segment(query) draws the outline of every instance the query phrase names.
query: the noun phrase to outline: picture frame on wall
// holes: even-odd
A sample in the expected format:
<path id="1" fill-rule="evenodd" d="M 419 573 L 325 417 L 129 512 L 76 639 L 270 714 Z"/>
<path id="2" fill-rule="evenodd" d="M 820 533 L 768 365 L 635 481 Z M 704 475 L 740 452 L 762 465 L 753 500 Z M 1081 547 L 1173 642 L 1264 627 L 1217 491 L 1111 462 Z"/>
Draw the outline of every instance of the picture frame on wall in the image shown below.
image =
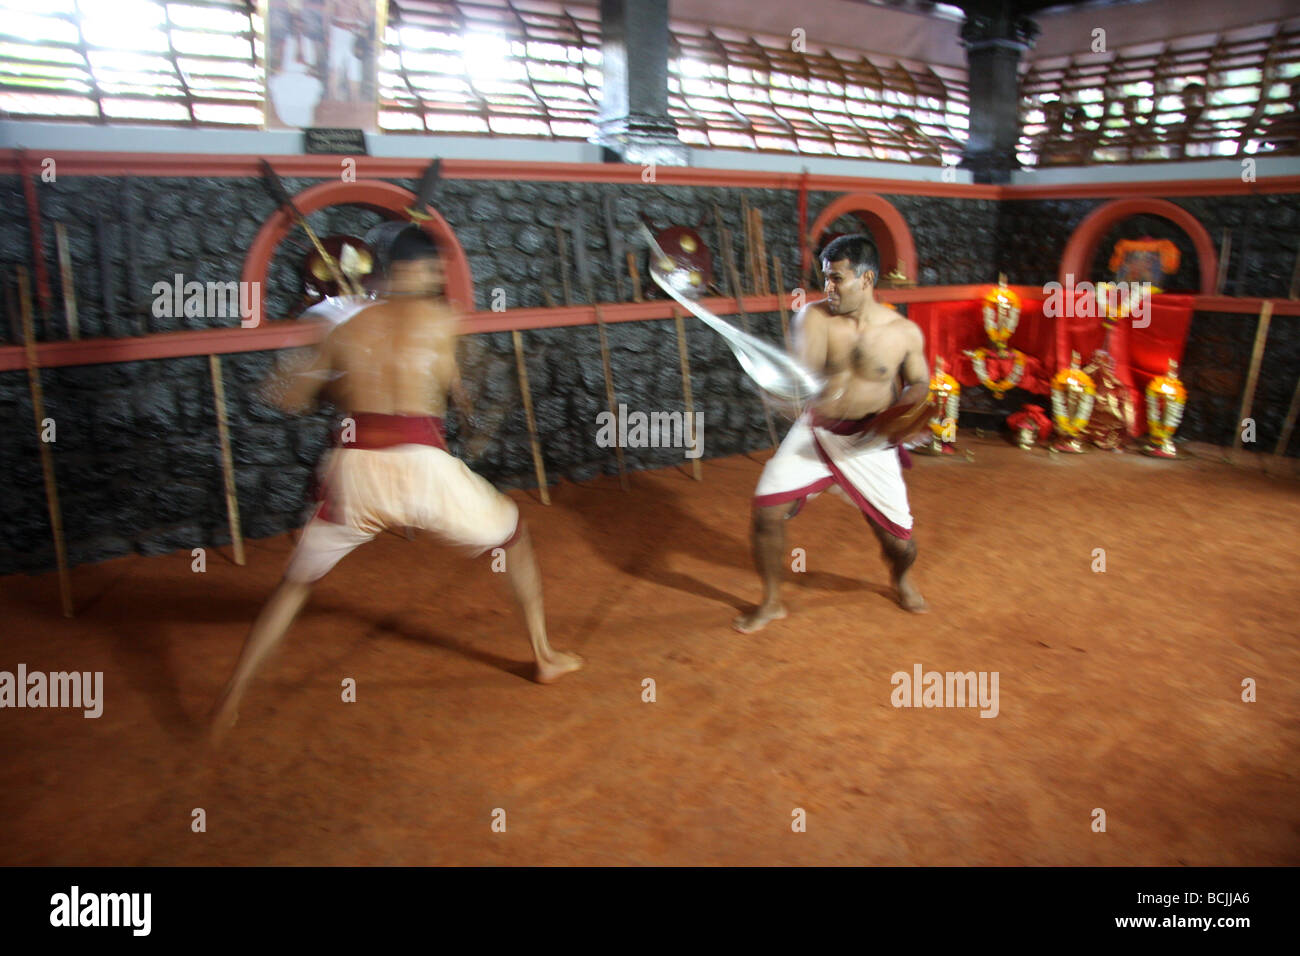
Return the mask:
<path id="1" fill-rule="evenodd" d="M 378 58 L 382 43 L 387 7 L 387 0 L 261 0 L 265 41 L 265 128 L 283 130 L 319 127 L 357 129 L 369 132 L 377 131 L 378 97 Z"/>

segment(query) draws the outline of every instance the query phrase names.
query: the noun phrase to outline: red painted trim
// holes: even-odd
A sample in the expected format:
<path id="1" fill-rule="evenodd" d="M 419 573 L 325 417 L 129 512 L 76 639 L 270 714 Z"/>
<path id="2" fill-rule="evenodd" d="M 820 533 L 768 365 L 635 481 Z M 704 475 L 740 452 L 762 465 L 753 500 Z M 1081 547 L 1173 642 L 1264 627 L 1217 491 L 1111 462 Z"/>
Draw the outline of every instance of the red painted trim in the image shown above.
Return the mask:
<path id="1" fill-rule="evenodd" d="M 881 276 L 887 274 L 896 266 L 900 266 L 907 277 L 913 280 L 917 278 L 917 259 L 914 241 L 904 218 L 891 203 L 875 193 L 854 192 L 839 197 L 830 203 L 817 217 L 805 239 L 813 250 L 819 245 L 820 238 L 835 220 L 846 214 L 858 213 L 868 227 L 875 226 L 874 234 L 880 253 Z"/>
<path id="2" fill-rule="evenodd" d="M 1129 182 L 999 186 L 796 173 L 657 166 L 655 185 L 687 185 L 798 190 L 805 181 L 809 190 L 843 192 L 868 187 L 876 193 L 990 199 L 1019 199 L 1028 200 L 1138 196 L 1220 195 L 1300 192 L 1300 176 L 1274 176 L 1243 184 L 1238 177 Z M 260 177 L 260 156 L 100 151 L 52 151 L 44 154 L 56 160 L 59 176 Z M 596 182 L 643 184 L 642 167 L 623 164 L 545 163 L 498 160 L 448 160 L 443 162 L 442 175 L 448 179 Z M 339 156 L 290 154 L 271 158 L 280 175 L 333 179 L 340 174 Z M 427 157 L 396 158 L 356 156 L 358 177 L 418 178 L 427 166 Z M 17 149 L 0 149 L 0 174 L 20 173 Z"/>
<path id="3" fill-rule="evenodd" d="M 416 202 L 415 193 L 391 183 L 373 180 L 360 180 L 348 183 L 339 181 L 316 184 L 293 197 L 294 203 L 303 216 L 330 206 L 350 204 L 363 206 L 397 219 L 408 218 L 405 210 Z M 472 277 L 468 260 L 452 229 L 438 212 L 427 206 L 424 211 L 433 217 L 420 225 L 439 245 L 443 252 L 447 279 L 447 294 L 454 307 L 463 312 L 471 308 L 474 302 Z M 258 283 L 260 315 L 265 313 L 265 288 L 271 260 L 277 246 L 296 226 L 291 214 L 281 208 L 264 223 L 246 253 L 241 276 L 241 281 Z M 283 176 L 287 173 L 277 166 L 277 172 Z"/>
<path id="4" fill-rule="evenodd" d="M 835 483 L 835 479 L 831 477 L 825 477 L 803 487 L 789 491 L 753 496 L 752 501 L 752 507 L 756 508 L 773 506 L 803 499 L 812 494 L 820 493 Z"/>
<path id="5" fill-rule="evenodd" d="M 653 186 L 672 185 L 798 190 L 805 173 L 656 166 L 654 182 L 645 182 L 641 165 L 609 163 L 552 163 L 505 160 L 447 160 L 441 165 L 442 178 L 502 181 L 616 183 Z M 269 159 L 281 176 L 338 179 L 341 157 L 297 154 L 278 156 L 69 151 L 53 151 L 47 154 L 55 160 L 60 176 L 145 176 L 260 177 L 260 159 Z M 997 198 L 1000 187 L 936 182 L 807 174 L 808 189 L 839 192 L 868 186 L 882 193 L 940 195 L 970 198 Z M 397 158 L 354 156 L 358 178 L 418 178 L 428 165 L 428 157 Z M 17 172 L 16 150 L 0 150 L 0 173 Z"/>
<path id="6" fill-rule="evenodd" d="M 1277 176 L 1261 178 L 1252 183 L 1242 182 L 1237 175 L 1230 177 L 1199 179 L 1138 181 L 1109 183 L 1092 183 L 1006 186 L 997 198 L 1009 200 L 1036 200 L 1090 198 L 1158 197 L 1267 194 L 1300 192 L 1300 176 Z"/>
<path id="7" fill-rule="evenodd" d="M 43 368 L 149 360 L 213 354 L 229 354 L 310 346 L 320 341 L 331 326 L 325 322 L 306 320 L 266 322 L 256 328 L 223 328 L 161 333 L 125 338 L 104 338 L 36 343 L 37 365 Z M 515 309 L 500 313 L 476 312 L 463 316 L 461 334 L 596 325 L 595 309 L 588 305 L 558 308 Z M 878 291 L 878 298 L 884 301 L 921 303 L 948 301 L 979 301 L 992 284 Z M 601 305 L 605 323 L 666 319 L 673 318 L 671 303 L 657 302 Z M 1194 310 L 1257 316 L 1265 299 L 1198 295 L 1192 299 Z M 25 369 L 23 346 L 0 346 L 0 372 Z M 703 300 L 706 307 L 719 316 L 737 314 L 734 298 L 712 298 Z M 772 312 L 777 310 L 777 296 L 746 298 L 746 307 L 755 312 Z M 1274 300 L 1274 315 L 1300 316 L 1300 300 Z M 1011 286 L 1026 299 L 1043 295 L 1041 287 Z"/>

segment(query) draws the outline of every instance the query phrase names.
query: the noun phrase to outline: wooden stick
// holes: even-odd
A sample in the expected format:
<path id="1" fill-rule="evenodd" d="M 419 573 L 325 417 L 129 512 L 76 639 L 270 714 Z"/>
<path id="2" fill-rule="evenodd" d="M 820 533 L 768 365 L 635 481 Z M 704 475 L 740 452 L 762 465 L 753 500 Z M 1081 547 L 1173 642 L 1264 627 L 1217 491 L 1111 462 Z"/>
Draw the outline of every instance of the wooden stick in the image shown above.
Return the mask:
<path id="1" fill-rule="evenodd" d="M 241 566 L 246 565 L 238 506 L 232 453 L 229 432 L 221 361 L 218 355 L 212 353 L 209 357 L 221 453 L 224 482 L 224 490 L 235 563 Z"/>
<path id="2" fill-rule="evenodd" d="M 25 267 L 19 265 L 17 272 L 26 363 L 32 400 L 37 440 L 41 461 L 47 506 L 55 547 L 62 611 L 64 617 L 74 617 L 61 512 L 51 451 L 48 443 L 42 439 L 43 423 L 45 419 L 44 397 L 37 357 L 28 274 Z"/>
<path id="3" fill-rule="evenodd" d="M 628 271 L 630 276 L 633 288 L 633 297 L 635 302 L 644 302 L 640 275 L 636 262 L 635 254 L 631 251 L 627 251 L 626 255 Z"/>
<path id="4" fill-rule="evenodd" d="M 694 429 L 694 410 L 689 359 L 682 315 L 675 302 L 672 309 L 676 330 L 682 376 L 688 444 L 694 447 L 696 440 Z M 698 481 L 702 481 L 702 469 L 699 456 L 692 460 L 693 479 Z"/>
<path id="5" fill-rule="evenodd" d="M 757 293 L 756 271 L 754 267 L 753 242 L 752 229 L 753 225 L 752 210 L 748 203 L 747 198 L 742 191 L 742 219 L 744 230 L 744 278 L 745 282 L 744 289 L 749 292 Z"/>
<path id="6" fill-rule="evenodd" d="M 1216 295 L 1221 295 L 1226 282 L 1231 246 L 1231 230 L 1226 228 L 1220 245 L 1218 269 L 1216 277 L 1215 290 Z"/>
<path id="7" fill-rule="evenodd" d="M 1273 309 L 1272 300 L 1264 302 L 1260 312 L 1251 360 L 1241 408 L 1235 430 L 1233 452 L 1240 450 L 1242 443 L 1242 422 L 1250 417 L 1261 363 Z"/>
<path id="8" fill-rule="evenodd" d="M 1287 415 L 1284 421 L 1282 432 L 1274 452 L 1275 456 L 1280 457 L 1284 455 L 1290 440 L 1300 409 L 1300 379 L 1298 377 Z"/>
<path id="9" fill-rule="evenodd" d="M 616 428 L 620 422 L 613 383 L 610 355 L 603 312 L 588 288 L 588 294 L 596 314 L 608 407 Z M 625 491 L 629 489 L 625 463 L 624 450 L 620 441 L 615 440 L 615 449 L 621 488 Z"/>
<path id="10" fill-rule="evenodd" d="M 759 271 L 761 290 L 761 295 L 769 295 L 771 288 L 768 267 L 768 260 L 761 209 L 754 207 L 756 254 L 759 266 Z"/>
<path id="11" fill-rule="evenodd" d="M 65 225 L 61 222 L 55 224 L 55 232 L 57 255 L 60 269 L 61 287 L 68 333 L 71 340 L 80 340 L 75 290 L 72 273 L 70 254 Z"/>
<path id="12" fill-rule="evenodd" d="M 512 334 L 521 393 L 530 437 L 532 455 L 542 503 L 549 506 L 550 502 L 548 484 L 537 431 L 523 348 L 521 333 L 517 330 L 512 330 Z"/>
<path id="13" fill-rule="evenodd" d="M 787 292 L 784 286 L 781 262 L 778 256 L 773 252 L 772 257 L 772 266 L 776 284 L 776 292 L 778 300 L 783 338 L 787 351 L 791 350 L 791 344 L 786 303 L 786 296 Z"/>
<path id="14" fill-rule="evenodd" d="M 712 203 L 715 216 L 715 228 L 718 236 L 719 248 L 719 257 L 722 257 L 723 235 L 725 228 L 724 221 L 720 208 L 717 203 Z M 719 270 L 719 289 L 724 294 L 730 294 L 730 289 L 724 287 L 729 286 L 729 280 L 726 276 L 725 264 Z"/>
<path id="15" fill-rule="evenodd" d="M 745 310 L 740 292 L 741 287 L 729 232 L 724 228 L 722 232 L 722 239 L 724 259 L 736 293 L 735 298 L 745 331 L 750 332 L 750 325 L 748 316 Z M 764 411 L 766 423 L 772 447 L 774 451 L 778 446 L 771 410 L 766 395 L 760 391 L 760 396 Z"/>

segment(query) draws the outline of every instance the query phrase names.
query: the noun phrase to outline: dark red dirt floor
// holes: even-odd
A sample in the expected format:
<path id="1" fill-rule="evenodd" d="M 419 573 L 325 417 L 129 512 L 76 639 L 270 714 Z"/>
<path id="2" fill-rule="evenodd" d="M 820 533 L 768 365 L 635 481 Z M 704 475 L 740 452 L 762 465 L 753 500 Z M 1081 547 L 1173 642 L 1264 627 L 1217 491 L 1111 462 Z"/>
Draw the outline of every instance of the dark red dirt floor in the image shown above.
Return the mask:
<path id="1" fill-rule="evenodd" d="M 104 714 L 94 721 L 73 710 L 0 710 L 0 864 L 1082 864 L 1300 864 L 1300 483 L 1205 459 L 1171 462 L 1096 452 L 1074 459 L 970 437 L 975 460 L 919 458 L 909 478 L 920 555 L 916 578 L 934 611 L 910 616 L 894 605 L 876 544 L 854 509 L 832 495 L 816 499 L 790 526 L 789 546 L 805 548 L 808 568 L 786 587 L 791 617 L 747 638 L 729 630 L 731 616 L 759 596 L 747 543 L 748 499 L 766 454 L 705 462 L 702 484 L 684 468 L 633 474 L 628 494 L 612 479 L 555 488 L 552 508 L 516 492 L 539 546 L 553 643 L 586 656 L 587 668 L 548 688 L 526 681 L 528 648 L 501 576 L 434 544 L 386 533 L 329 575 L 251 694 L 228 746 L 214 755 L 202 741 L 202 720 L 292 547 L 289 536 L 250 542 L 247 568 L 211 550 L 205 575 L 192 572 L 189 552 L 74 568 L 75 621 L 59 617 L 55 576 L 0 578 L 0 669 L 104 671 Z M 923 670 L 999 672 L 999 715 L 987 720 L 975 709 L 893 708 L 891 674 Z M 1258 682 L 1258 703 L 1240 701 L 1245 677 Z M 791 832 L 793 809 L 807 811 L 807 833 Z M 340 701 L 345 677 L 357 680 L 357 702 Z M 658 701 L 642 702 L 642 679 L 654 678 Z M 1105 809 L 1107 832 L 1092 832 L 1093 808 Z M 206 811 L 206 833 L 191 832 L 193 809 Z M 1094 548 L 1106 549 L 1106 573 L 1092 572 Z M 506 811 L 506 833 L 490 828 L 496 807 Z"/>

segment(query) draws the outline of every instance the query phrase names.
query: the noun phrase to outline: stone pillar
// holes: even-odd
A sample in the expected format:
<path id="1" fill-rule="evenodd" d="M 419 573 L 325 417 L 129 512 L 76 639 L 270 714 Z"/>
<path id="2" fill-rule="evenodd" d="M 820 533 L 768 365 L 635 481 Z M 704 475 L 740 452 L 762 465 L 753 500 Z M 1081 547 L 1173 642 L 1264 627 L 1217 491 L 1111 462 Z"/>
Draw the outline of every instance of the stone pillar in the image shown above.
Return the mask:
<path id="1" fill-rule="evenodd" d="M 685 165 L 687 154 L 667 110 L 668 42 L 668 0 L 600 0 L 603 65 L 602 102 L 595 141 L 625 162 Z"/>
<path id="2" fill-rule="evenodd" d="M 1009 182 L 1012 171 L 1021 167 L 1015 153 L 1020 130 L 1018 68 L 1022 54 L 1030 48 L 1039 31 L 1037 24 L 1027 18 L 1016 15 L 1010 0 L 987 0 L 981 4 L 971 4 L 961 31 L 961 39 L 967 51 L 970 95 L 969 138 L 960 166 L 972 170 L 976 183 L 1004 184 Z"/>

